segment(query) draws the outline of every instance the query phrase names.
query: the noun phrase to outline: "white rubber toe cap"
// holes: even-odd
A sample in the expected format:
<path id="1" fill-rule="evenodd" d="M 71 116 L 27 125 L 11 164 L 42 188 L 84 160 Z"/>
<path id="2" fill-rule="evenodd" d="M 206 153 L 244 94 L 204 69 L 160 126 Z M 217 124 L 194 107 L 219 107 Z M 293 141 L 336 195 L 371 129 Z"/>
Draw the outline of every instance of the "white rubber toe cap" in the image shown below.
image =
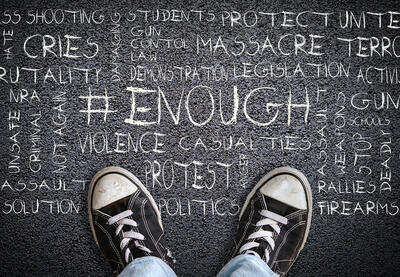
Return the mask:
<path id="1" fill-rule="evenodd" d="M 299 180 L 293 176 L 288 174 L 282 174 L 276 176 L 272 178 L 261 187 L 260 192 L 264 195 L 279 201 L 293 207 L 297 209 L 307 209 L 306 191 L 304 190 L 303 186 Z"/>
<path id="2" fill-rule="evenodd" d="M 111 173 L 104 176 L 97 180 L 97 183 L 94 189 L 92 199 L 92 209 L 97 210 L 102 208 L 112 203 L 130 195 L 134 193 L 138 190 L 137 186 L 127 178 L 120 174 Z"/>

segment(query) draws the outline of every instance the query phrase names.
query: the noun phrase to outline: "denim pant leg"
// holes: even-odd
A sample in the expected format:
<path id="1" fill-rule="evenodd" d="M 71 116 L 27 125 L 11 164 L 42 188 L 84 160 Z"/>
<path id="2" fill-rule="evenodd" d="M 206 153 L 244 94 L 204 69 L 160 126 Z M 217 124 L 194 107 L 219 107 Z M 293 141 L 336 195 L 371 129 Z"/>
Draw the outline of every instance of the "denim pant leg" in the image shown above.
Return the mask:
<path id="1" fill-rule="evenodd" d="M 176 277 L 176 275 L 169 265 L 168 266 L 165 262 L 158 258 L 153 256 L 138 258 L 131 262 L 121 273 L 118 277 Z"/>
<path id="2" fill-rule="evenodd" d="M 248 254 L 247 254 L 237 256 L 228 262 L 218 274 L 217 277 L 246 277 L 250 276 L 259 277 L 276 277 L 277 275 L 269 268 L 267 264 L 258 257 Z"/>

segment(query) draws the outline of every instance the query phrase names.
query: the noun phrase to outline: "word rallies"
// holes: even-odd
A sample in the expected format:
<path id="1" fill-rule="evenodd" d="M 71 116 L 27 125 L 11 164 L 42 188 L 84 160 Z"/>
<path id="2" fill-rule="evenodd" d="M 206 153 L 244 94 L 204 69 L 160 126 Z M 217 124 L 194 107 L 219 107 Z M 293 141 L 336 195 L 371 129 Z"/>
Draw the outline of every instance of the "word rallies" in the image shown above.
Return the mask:
<path id="1" fill-rule="evenodd" d="M 175 125 L 178 125 L 181 121 L 182 106 L 184 106 L 189 122 L 193 125 L 198 127 L 206 125 L 213 119 L 217 109 L 219 108 L 219 118 L 222 124 L 227 125 L 233 125 L 237 124 L 239 111 L 241 106 L 245 119 L 249 122 L 257 126 L 268 126 L 279 121 L 283 114 L 285 124 L 290 125 L 292 120 L 293 114 L 297 115 L 301 112 L 303 122 L 307 124 L 310 107 L 310 99 L 307 86 L 301 94 L 303 100 L 294 102 L 291 88 L 289 85 L 286 91 L 278 91 L 273 87 L 260 87 L 253 89 L 246 94 L 241 105 L 237 86 L 233 88 L 232 104 L 224 103 L 229 97 L 225 95 L 219 90 L 218 100 L 216 100 L 211 87 L 199 85 L 192 88 L 186 93 L 182 90 L 177 107 L 173 109 L 170 104 L 161 88 L 157 90 L 129 87 L 127 89 L 131 94 L 131 110 L 130 117 L 125 119 L 125 123 L 139 126 L 160 125 L 163 115 L 163 107 L 167 110 Z M 144 106 L 138 106 L 138 98 L 145 98 L 152 97 L 149 103 L 153 103 L 153 109 L 150 105 Z M 196 112 L 196 108 L 200 104 L 207 106 L 199 112 Z M 229 107 L 229 112 L 224 113 L 225 104 Z M 152 112 L 154 107 L 157 112 Z"/>

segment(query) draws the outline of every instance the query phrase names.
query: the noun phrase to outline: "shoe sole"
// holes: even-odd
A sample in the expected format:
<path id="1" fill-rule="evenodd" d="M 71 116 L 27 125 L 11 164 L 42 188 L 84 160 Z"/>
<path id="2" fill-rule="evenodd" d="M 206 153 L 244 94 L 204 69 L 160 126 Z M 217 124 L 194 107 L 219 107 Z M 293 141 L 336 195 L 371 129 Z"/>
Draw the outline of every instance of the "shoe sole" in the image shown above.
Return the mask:
<path id="1" fill-rule="evenodd" d="M 95 231 L 94 226 L 92 212 L 92 194 L 94 190 L 95 185 L 100 178 L 107 174 L 111 174 L 113 173 L 120 174 L 129 179 L 143 192 L 144 192 L 156 212 L 157 218 L 163 231 L 162 219 L 161 221 L 161 215 L 159 211 L 156 203 L 152 196 L 146 188 L 137 177 L 127 170 L 120 167 L 112 167 L 108 167 L 104 168 L 95 174 L 90 184 L 88 192 L 88 209 L 89 219 L 91 230 L 96 243 L 99 247 L 99 245 Z"/>
<path id="2" fill-rule="evenodd" d="M 254 195 L 260 188 L 263 185 L 269 180 L 278 175 L 284 174 L 288 174 L 292 175 L 301 180 L 301 182 L 306 192 L 308 212 L 307 217 L 307 223 L 306 230 L 301 247 L 300 246 L 299 253 L 303 249 L 307 239 L 310 230 L 312 214 L 312 193 L 310 185 L 307 179 L 303 173 L 296 169 L 289 167 L 281 167 L 271 171 L 262 178 L 252 190 L 249 194 L 242 209 L 239 218 L 239 222 L 241 218 L 251 199 Z"/>

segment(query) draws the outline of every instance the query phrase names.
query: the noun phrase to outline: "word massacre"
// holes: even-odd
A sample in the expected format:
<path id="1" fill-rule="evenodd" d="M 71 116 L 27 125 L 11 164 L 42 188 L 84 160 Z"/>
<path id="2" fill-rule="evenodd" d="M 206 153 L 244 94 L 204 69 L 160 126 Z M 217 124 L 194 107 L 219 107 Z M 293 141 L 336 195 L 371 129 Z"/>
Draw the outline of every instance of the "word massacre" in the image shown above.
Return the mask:
<path id="1" fill-rule="evenodd" d="M 168 100 L 164 92 L 158 86 L 157 90 L 134 87 L 128 87 L 127 90 L 131 93 L 130 116 L 123 121 L 126 123 L 138 126 L 160 125 L 162 118 L 163 110 L 169 113 L 175 125 L 178 125 L 181 121 L 181 113 L 183 104 L 190 123 L 195 126 L 203 126 L 209 123 L 213 119 L 217 109 L 219 109 L 220 121 L 225 125 L 232 125 L 237 123 L 240 104 L 240 99 L 237 86 L 233 86 L 233 93 L 230 100 L 220 89 L 218 95 L 214 97 L 212 88 L 200 85 L 194 87 L 187 92 L 183 89 L 178 100 L 174 102 L 176 107 L 171 107 L 172 100 Z M 278 91 L 273 87 L 260 87 L 253 89 L 245 95 L 242 106 L 244 117 L 247 121 L 257 126 L 268 126 L 283 117 L 288 126 L 291 124 L 293 113 L 297 114 L 301 112 L 304 122 L 307 123 L 310 110 L 310 101 L 309 90 L 306 86 L 300 95 L 302 100 L 293 100 L 300 98 L 297 92 L 295 98 L 289 85 L 285 91 Z M 86 109 L 79 112 L 87 114 L 87 124 L 90 125 L 92 114 L 101 114 L 105 123 L 108 114 L 118 112 L 111 109 L 111 100 L 115 96 L 109 96 L 106 89 L 103 95 L 93 95 L 90 87 L 88 95 L 78 97 L 87 101 Z M 318 88 L 316 93 L 323 91 Z M 218 98 L 218 104 L 215 98 Z"/>

